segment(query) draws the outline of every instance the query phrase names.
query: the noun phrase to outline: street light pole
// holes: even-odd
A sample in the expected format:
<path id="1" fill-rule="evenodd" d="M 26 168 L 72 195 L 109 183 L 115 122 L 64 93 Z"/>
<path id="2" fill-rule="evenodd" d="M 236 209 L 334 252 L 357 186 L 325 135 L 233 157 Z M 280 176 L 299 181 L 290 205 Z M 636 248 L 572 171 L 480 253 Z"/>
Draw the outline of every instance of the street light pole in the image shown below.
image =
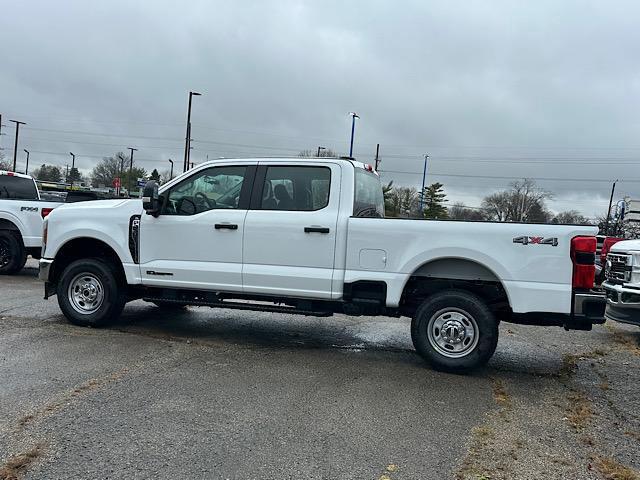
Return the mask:
<path id="1" fill-rule="evenodd" d="M 171 165 L 170 174 L 170 181 L 173 177 L 173 173 L 174 163 L 172 159 L 168 159 Z"/>
<path id="2" fill-rule="evenodd" d="M 606 219 L 604 231 L 605 236 L 608 235 L 609 227 L 609 221 L 611 213 L 612 202 L 615 190 L 616 184 L 618 180 L 617 178 L 613 183 L 610 198 L 607 214 Z"/>
<path id="3" fill-rule="evenodd" d="M 71 152 L 69 152 L 72 157 L 72 161 L 71 174 L 73 177 L 75 165 L 75 154 L 74 154 Z M 73 178 L 71 181 L 71 189 L 73 189 Z M 68 181 L 68 175 L 66 180 Z"/>
<path id="4" fill-rule="evenodd" d="M 361 118 L 354 112 L 349 112 L 349 113 L 352 117 L 351 137 L 350 142 L 350 146 L 349 157 L 353 157 L 353 144 L 354 140 L 355 124 L 355 119 L 357 118 Z"/>
<path id="5" fill-rule="evenodd" d="M 128 147 L 130 151 L 130 167 L 129 171 L 130 179 L 130 183 L 129 196 L 131 195 L 131 191 L 133 190 L 132 180 L 132 176 L 133 160 L 134 151 L 138 151 L 137 150 L 136 148 Z"/>
<path id="6" fill-rule="evenodd" d="M 10 120 L 10 122 L 14 122 L 16 125 L 15 140 L 14 147 L 13 168 L 14 173 L 16 171 L 17 153 L 18 146 L 19 130 L 20 125 L 26 125 L 26 123 L 24 122 L 19 121 L 15 120 Z"/>
<path id="7" fill-rule="evenodd" d="M 320 154 L 321 150 L 326 150 L 326 147 L 318 146 L 317 153 L 316 157 L 320 157 Z"/>
<path id="8" fill-rule="evenodd" d="M 427 164 L 429 156 L 429 155 L 425 154 L 424 157 L 424 164 L 422 182 L 422 184 L 420 206 L 421 211 L 423 210 L 424 206 L 424 194 L 426 179 Z"/>
<path id="9" fill-rule="evenodd" d="M 190 155 L 191 131 L 191 124 L 190 117 L 191 119 L 192 97 L 195 96 L 200 96 L 201 94 L 197 92 L 190 91 L 189 94 L 188 107 L 187 120 L 185 142 L 185 148 L 184 157 L 183 172 L 188 170 Z"/>
<path id="10" fill-rule="evenodd" d="M 27 156 L 26 157 L 26 161 L 25 174 L 28 174 L 29 159 L 30 153 L 27 149 L 24 149 L 24 153 L 25 152 Z"/>

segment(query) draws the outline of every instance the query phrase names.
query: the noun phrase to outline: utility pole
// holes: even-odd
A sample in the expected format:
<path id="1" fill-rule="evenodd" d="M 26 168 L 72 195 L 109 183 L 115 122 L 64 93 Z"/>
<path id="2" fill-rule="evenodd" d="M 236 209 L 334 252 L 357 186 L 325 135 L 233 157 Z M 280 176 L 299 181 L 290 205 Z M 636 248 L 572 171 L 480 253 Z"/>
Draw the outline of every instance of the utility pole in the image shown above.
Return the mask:
<path id="1" fill-rule="evenodd" d="M 613 183 L 609 202 L 604 231 L 605 236 L 607 236 L 609 232 L 609 222 L 611 213 L 612 203 L 613 198 L 617 181 L 619 180 L 617 178 Z"/>
<path id="2" fill-rule="evenodd" d="M 119 198 L 120 195 L 122 183 L 122 176 L 124 165 L 124 158 L 120 153 L 117 155 L 120 160 L 120 166 L 118 178 L 118 181 L 116 189 L 116 194 Z"/>
<path id="3" fill-rule="evenodd" d="M 320 157 L 320 154 L 321 150 L 326 150 L 326 147 L 318 146 L 317 150 L 317 154 L 316 157 Z"/>
<path id="4" fill-rule="evenodd" d="M 171 165 L 170 174 L 170 181 L 173 177 L 173 173 L 174 163 L 172 159 L 168 159 Z"/>
<path id="5" fill-rule="evenodd" d="M 69 152 L 72 157 L 72 163 L 71 174 L 75 173 L 73 171 L 75 167 L 75 154 L 71 152 Z M 73 178 L 71 181 L 71 191 L 73 188 Z M 69 175 L 67 171 L 67 175 L 66 180 L 67 182 L 69 179 Z"/>
<path id="6" fill-rule="evenodd" d="M 24 149 L 24 151 L 26 154 L 26 161 L 25 174 L 28 174 L 29 159 L 30 153 L 27 149 Z"/>
<path id="7" fill-rule="evenodd" d="M 26 125 L 26 123 L 24 122 L 19 121 L 15 120 L 9 120 L 17 125 L 16 126 L 15 139 L 14 148 L 13 165 L 13 169 L 14 173 L 16 171 L 17 153 L 18 146 L 19 130 L 20 125 Z"/>
<path id="8" fill-rule="evenodd" d="M 378 143 L 376 148 L 375 163 L 375 172 L 376 170 L 377 172 L 380 161 L 379 158 L 379 154 L 380 144 Z"/>
<path id="9" fill-rule="evenodd" d="M 424 158 L 424 165 L 423 169 L 422 186 L 421 193 L 420 208 L 421 212 L 424 208 L 424 194 L 426 178 L 427 166 L 429 155 L 425 153 Z"/>
<path id="10" fill-rule="evenodd" d="M 137 150 L 136 148 L 128 147 L 130 151 L 130 166 L 129 170 L 130 180 L 130 184 L 129 195 L 131 191 L 132 191 L 136 184 L 134 182 L 132 185 L 132 175 L 133 161 L 134 151 L 138 151 Z"/>
<path id="11" fill-rule="evenodd" d="M 69 165 L 67 164 L 65 164 L 66 170 L 65 178 L 65 182 L 69 175 Z"/>
<path id="12" fill-rule="evenodd" d="M 352 117 L 351 137 L 350 142 L 350 146 L 349 157 L 352 158 L 353 156 L 353 145 L 354 141 L 355 123 L 355 119 L 357 118 L 361 118 L 354 112 L 349 112 L 349 113 Z"/>
<path id="13" fill-rule="evenodd" d="M 200 96 L 201 94 L 197 92 L 190 91 L 189 93 L 188 108 L 187 119 L 184 157 L 183 172 L 187 171 L 189 166 L 190 153 L 191 135 L 191 120 L 192 96 Z"/>

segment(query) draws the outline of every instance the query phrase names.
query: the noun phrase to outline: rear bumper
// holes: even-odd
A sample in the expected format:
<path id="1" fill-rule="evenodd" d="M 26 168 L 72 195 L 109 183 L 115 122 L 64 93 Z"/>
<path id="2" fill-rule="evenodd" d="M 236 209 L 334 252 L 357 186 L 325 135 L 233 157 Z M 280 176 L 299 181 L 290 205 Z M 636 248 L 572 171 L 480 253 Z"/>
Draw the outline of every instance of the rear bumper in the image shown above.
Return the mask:
<path id="1" fill-rule="evenodd" d="M 573 293 L 572 313 L 533 312 L 513 314 L 509 320 L 515 323 L 531 325 L 548 326 L 561 326 L 568 330 L 591 330 L 594 324 L 600 324 L 604 323 L 605 319 L 604 315 L 606 306 L 606 299 L 604 293 L 599 291 L 588 291 L 590 292 Z"/>
<path id="2" fill-rule="evenodd" d="M 623 285 L 606 282 L 602 284 L 606 292 L 607 304 L 605 315 L 606 319 L 619 322 L 632 324 L 640 326 L 640 289 L 630 288 Z"/>

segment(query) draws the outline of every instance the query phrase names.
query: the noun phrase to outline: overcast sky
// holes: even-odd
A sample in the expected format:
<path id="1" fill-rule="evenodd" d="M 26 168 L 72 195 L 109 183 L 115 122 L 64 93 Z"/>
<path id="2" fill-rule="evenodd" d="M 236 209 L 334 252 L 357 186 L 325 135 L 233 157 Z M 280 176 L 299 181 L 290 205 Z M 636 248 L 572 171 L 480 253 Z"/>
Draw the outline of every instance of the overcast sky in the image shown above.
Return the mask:
<path id="1" fill-rule="evenodd" d="M 289 155 L 321 145 L 348 154 L 351 110 L 361 115 L 356 127 L 355 157 L 370 162 L 380 142 L 382 179 L 403 185 L 420 187 L 424 153 L 430 154 L 427 182 L 442 181 L 451 200 L 477 206 L 485 194 L 505 187 L 512 178 L 531 177 L 556 196 L 549 205 L 553 210 L 576 209 L 591 217 L 605 213 L 612 180 L 620 179 L 616 196 L 640 197 L 640 3 L 633 1 L 419 1 L 411 2 L 351 1 L 201 1 L 177 2 L 114 0 L 108 2 L 25 0 L 0 2 L 0 109 L 4 125 L 0 145 L 11 160 L 14 130 L 9 118 L 28 122 L 20 131 L 20 149 L 31 149 L 31 165 L 68 163 L 73 150 L 80 168 L 88 172 L 101 157 L 133 146 L 140 166 L 168 170 L 170 157 L 182 164 L 188 90 L 203 92 L 193 105 L 193 161 L 234 156 Z M 24 153 L 20 153 L 18 169 L 24 169 Z"/>

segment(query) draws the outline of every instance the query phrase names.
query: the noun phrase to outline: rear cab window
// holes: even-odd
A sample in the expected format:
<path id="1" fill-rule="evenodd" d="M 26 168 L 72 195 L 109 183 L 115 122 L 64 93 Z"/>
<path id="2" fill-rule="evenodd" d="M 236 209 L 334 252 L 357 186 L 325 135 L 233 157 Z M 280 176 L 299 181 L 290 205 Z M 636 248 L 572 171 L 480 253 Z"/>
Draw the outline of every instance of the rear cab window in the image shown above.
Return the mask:
<path id="1" fill-rule="evenodd" d="M 353 217 L 365 217 L 384 218 L 384 199 L 381 182 L 378 175 L 358 166 L 354 166 L 355 176 L 355 187 Z"/>
<path id="2" fill-rule="evenodd" d="M 0 199 L 39 200 L 38 190 L 32 178 L 26 178 L 19 176 L 12 175 L 9 173 L 0 173 Z"/>

